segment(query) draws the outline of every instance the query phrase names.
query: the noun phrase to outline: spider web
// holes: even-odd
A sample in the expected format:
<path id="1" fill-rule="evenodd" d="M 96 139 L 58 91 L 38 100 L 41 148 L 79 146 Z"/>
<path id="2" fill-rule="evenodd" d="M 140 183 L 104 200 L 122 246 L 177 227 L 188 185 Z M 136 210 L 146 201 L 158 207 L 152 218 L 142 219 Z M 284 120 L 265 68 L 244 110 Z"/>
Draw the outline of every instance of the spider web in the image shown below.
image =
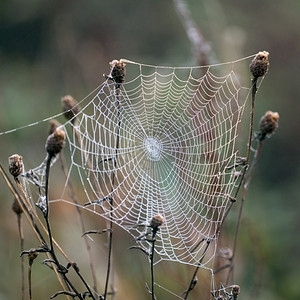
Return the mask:
<path id="1" fill-rule="evenodd" d="M 200 67 L 161 67 L 142 64 L 125 60 L 127 73 L 125 82 L 117 88 L 114 82 L 107 78 L 102 85 L 80 103 L 81 110 L 73 119 L 62 125 L 66 133 L 67 146 L 70 154 L 70 162 L 68 178 L 73 174 L 79 177 L 85 196 L 78 205 L 82 208 L 93 212 L 115 223 L 130 233 L 142 248 L 148 250 L 150 245 L 143 237 L 148 235 L 150 218 L 159 213 L 164 217 L 165 222 L 156 235 L 155 249 L 158 255 L 158 260 L 169 260 L 203 267 L 211 270 L 216 252 L 219 227 L 236 188 L 240 170 L 238 152 L 236 145 L 239 126 L 250 89 L 250 81 L 248 77 L 248 87 L 241 83 L 243 67 L 250 57 L 229 63 Z M 31 172 L 43 187 L 45 172 L 45 162 Z M 41 195 L 39 205 L 43 206 L 44 197 Z M 73 201 L 65 199 L 56 201 L 65 201 L 73 205 Z"/>

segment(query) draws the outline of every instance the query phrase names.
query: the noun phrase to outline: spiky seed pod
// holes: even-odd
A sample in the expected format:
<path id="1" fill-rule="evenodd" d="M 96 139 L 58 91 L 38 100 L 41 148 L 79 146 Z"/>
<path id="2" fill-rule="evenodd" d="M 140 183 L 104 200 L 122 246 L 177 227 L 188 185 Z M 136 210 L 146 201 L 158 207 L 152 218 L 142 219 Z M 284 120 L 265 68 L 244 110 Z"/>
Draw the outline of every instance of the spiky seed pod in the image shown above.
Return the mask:
<path id="1" fill-rule="evenodd" d="M 158 214 L 157 214 L 153 216 L 150 222 L 150 227 L 157 230 L 158 228 L 164 224 L 164 217 L 162 215 Z"/>
<path id="2" fill-rule="evenodd" d="M 260 140 L 261 140 L 265 139 L 267 136 L 271 136 L 275 132 L 278 127 L 279 115 L 277 112 L 267 111 L 264 116 L 263 115 L 259 122 L 260 132 L 259 136 Z"/>
<path id="3" fill-rule="evenodd" d="M 9 162 L 9 173 L 15 178 L 16 178 L 22 173 L 23 169 L 23 162 L 22 157 L 17 154 L 13 154 L 15 155 L 10 156 L 8 160 Z"/>
<path id="4" fill-rule="evenodd" d="M 12 205 L 12 210 L 18 215 L 22 214 L 23 212 L 23 211 L 20 205 L 19 204 L 19 203 L 15 198 L 14 201 Z"/>
<path id="5" fill-rule="evenodd" d="M 72 123 L 74 123 L 76 119 L 75 115 L 76 116 L 79 113 L 80 109 L 80 108 L 78 105 L 76 100 L 70 95 L 67 95 L 61 98 L 61 99 L 64 115 L 67 120 L 71 120 Z"/>
<path id="6" fill-rule="evenodd" d="M 47 152 L 50 156 L 54 156 L 59 153 L 61 152 L 65 145 L 65 131 L 60 128 L 56 128 L 54 132 L 50 135 L 48 136 L 45 147 Z"/>
<path id="7" fill-rule="evenodd" d="M 124 83 L 125 79 L 126 71 L 125 65 L 126 67 L 126 65 L 122 59 L 120 61 L 116 60 L 112 60 L 114 61 L 110 62 L 110 65 L 112 68 L 110 76 L 112 77 L 114 81 L 118 84 Z"/>
<path id="8" fill-rule="evenodd" d="M 237 296 L 240 294 L 240 286 L 238 285 L 233 285 L 232 288 L 232 292 L 231 290 L 232 295 Z"/>
<path id="9" fill-rule="evenodd" d="M 49 126 L 48 135 L 51 135 L 55 130 L 57 128 L 62 125 L 57 121 L 54 119 L 53 119 L 49 121 Z"/>
<path id="10" fill-rule="evenodd" d="M 257 52 L 259 53 L 255 56 L 250 65 L 250 71 L 255 79 L 256 79 L 259 77 L 263 76 L 267 73 L 269 66 L 269 62 L 268 58 L 269 54 L 267 51 L 263 51 L 261 52 Z"/>

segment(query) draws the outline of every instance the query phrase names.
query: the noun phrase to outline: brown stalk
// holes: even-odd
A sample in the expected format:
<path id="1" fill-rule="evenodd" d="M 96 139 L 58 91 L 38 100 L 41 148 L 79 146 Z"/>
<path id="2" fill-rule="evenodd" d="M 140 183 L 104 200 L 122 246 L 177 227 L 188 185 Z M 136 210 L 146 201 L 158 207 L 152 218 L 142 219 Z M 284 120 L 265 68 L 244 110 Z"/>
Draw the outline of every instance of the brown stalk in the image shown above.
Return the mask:
<path id="1" fill-rule="evenodd" d="M 1 164 L 0 165 L 0 172 L 4 179 L 8 187 L 17 201 L 22 210 L 28 223 L 31 227 L 37 238 L 41 244 L 45 241 L 42 234 L 41 233 L 35 222 L 32 212 L 34 212 L 32 209 L 28 208 L 27 204 L 24 203 L 28 202 L 29 204 L 29 200 L 25 197 L 24 198 L 24 193 L 23 191 L 22 195 L 18 192 L 7 175 Z M 55 272 L 57 278 L 64 291 L 65 287 L 56 269 L 57 268 L 53 268 Z M 49 253 L 45 253 L 49 260 L 50 258 Z"/>
<path id="2" fill-rule="evenodd" d="M 97 279 L 94 264 L 90 245 L 88 241 L 88 237 L 85 235 L 83 235 L 85 244 L 85 246 L 87 250 L 89 261 L 91 271 L 94 285 L 94 289 L 97 294 L 98 292 L 97 283 Z M 86 232 L 83 216 L 78 204 L 79 203 L 74 191 L 73 186 L 70 180 L 67 181 L 67 182 L 69 189 L 71 198 L 76 205 L 75 205 L 78 215 L 82 233 Z M 64 154 L 60 153 L 60 157 L 61 167 L 66 178 L 67 179 L 68 175 L 67 168 L 64 161 L 63 155 Z"/>
<path id="3" fill-rule="evenodd" d="M 50 167 L 52 158 L 55 156 L 55 152 L 52 152 L 47 149 L 48 155 L 46 165 L 46 176 L 45 174 L 46 180 L 45 188 L 46 206 L 45 211 L 43 211 L 44 218 L 46 223 L 48 234 L 50 246 L 50 248 L 48 251 L 54 262 L 61 276 L 67 285 L 75 294 L 79 299 L 83 300 L 83 298 L 71 281 L 70 281 L 66 275 L 65 269 L 64 268 L 60 263 L 56 255 L 53 245 L 52 231 L 51 230 L 49 218 L 49 201 L 48 197 L 49 181 Z M 83 282 L 89 292 L 91 297 L 95 299 L 89 287 L 85 281 L 84 279 Z M 71 263 L 72 267 L 75 264 Z M 83 279 L 82 276 L 81 279 Z"/>
<path id="4" fill-rule="evenodd" d="M 17 217 L 18 229 L 20 241 L 20 249 L 22 253 L 24 250 L 24 238 L 21 221 L 21 214 L 18 214 Z M 22 296 L 21 295 L 22 299 L 23 300 L 25 299 L 25 280 L 24 275 L 25 277 L 24 270 L 24 258 L 22 255 L 21 260 L 21 264 L 22 282 L 22 286 L 21 290 Z"/>
<path id="5" fill-rule="evenodd" d="M 230 259 L 229 270 L 227 277 L 226 284 L 228 284 L 233 271 L 233 265 L 236 252 L 237 243 L 239 230 L 241 222 L 242 213 L 245 200 L 249 185 L 252 179 L 255 168 L 256 167 L 259 155 L 260 155 L 263 144 L 263 140 L 260 140 L 252 162 L 248 177 L 243 186 L 242 193 L 241 202 L 239 210 L 238 218 L 235 233 L 234 241 L 232 251 L 232 255 Z"/>
<path id="6" fill-rule="evenodd" d="M 108 237 L 109 241 L 108 242 L 109 246 L 108 253 L 108 261 L 106 279 L 104 294 L 104 299 L 106 299 L 108 290 L 108 286 L 112 261 L 112 245 L 113 229 L 112 231 L 113 225 L 113 193 L 115 177 L 116 176 L 115 171 L 112 174 L 112 198 L 111 196 L 109 200 L 110 202 L 110 219 L 108 229 Z M 121 110 L 119 97 L 120 95 L 120 88 L 119 84 L 116 84 L 116 92 L 115 90 L 118 112 L 118 127 L 116 139 L 116 143 L 115 156 L 113 160 L 114 164 L 114 168 L 116 171 L 117 164 L 117 160 L 119 145 L 119 138 L 121 122 L 120 115 Z M 112 295 L 114 295 L 114 288 L 112 284 Z"/>

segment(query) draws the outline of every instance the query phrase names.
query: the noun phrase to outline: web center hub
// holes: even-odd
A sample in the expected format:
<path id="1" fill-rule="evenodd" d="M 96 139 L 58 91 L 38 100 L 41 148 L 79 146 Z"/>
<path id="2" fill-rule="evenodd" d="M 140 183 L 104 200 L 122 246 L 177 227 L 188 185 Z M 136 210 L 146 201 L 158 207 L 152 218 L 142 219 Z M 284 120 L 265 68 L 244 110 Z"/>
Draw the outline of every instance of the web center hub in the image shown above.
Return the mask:
<path id="1" fill-rule="evenodd" d="M 163 149 L 162 143 L 157 139 L 153 137 L 147 137 L 144 141 L 144 145 L 147 155 L 148 158 L 153 161 L 159 161 L 161 157 Z"/>

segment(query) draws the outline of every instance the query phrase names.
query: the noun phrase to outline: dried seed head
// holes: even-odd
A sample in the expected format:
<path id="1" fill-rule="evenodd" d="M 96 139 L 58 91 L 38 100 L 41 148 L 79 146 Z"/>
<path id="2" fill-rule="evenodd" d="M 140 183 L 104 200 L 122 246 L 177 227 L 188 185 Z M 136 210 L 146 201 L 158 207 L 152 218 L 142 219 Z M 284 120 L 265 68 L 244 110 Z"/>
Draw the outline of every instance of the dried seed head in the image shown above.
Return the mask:
<path id="1" fill-rule="evenodd" d="M 34 251 L 36 250 L 34 249 L 30 249 L 30 252 L 28 254 L 29 265 L 32 265 L 33 261 L 35 260 L 38 255 L 38 253 Z"/>
<path id="2" fill-rule="evenodd" d="M 275 132 L 278 127 L 279 115 L 277 112 L 267 111 L 264 116 L 260 119 L 260 123 L 259 124 L 260 130 L 259 139 L 262 140 L 266 138 L 264 137 L 270 136 L 275 133 Z"/>
<path id="3" fill-rule="evenodd" d="M 126 65 L 122 59 L 120 61 L 116 60 L 112 60 L 114 61 L 110 62 L 110 66 L 112 67 L 111 73 L 110 75 L 117 84 L 120 84 L 124 82 L 125 81 L 126 69 L 125 67 Z"/>
<path id="4" fill-rule="evenodd" d="M 15 155 L 10 156 L 8 160 L 9 162 L 9 173 L 15 178 L 16 178 L 22 173 L 23 169 L 23 164 L 22 157 L 17 154 L 13 154 Z"/>
<path id="5" fill-rule="evenodd" d="M 157 214 L 153 216 L 150 222 L 150 225 L 149 226 L 154 229 L 157 229 L 164 224 L 164 217 L 162 215 L 158 214 Z"/>
<path id="6" fill-rule="evenodd" d="M 268 58 L 269 54 L 267 51 L 263 51 L 261 52 L 260 52 L 255 56 L 250 65 L 250 71 L 255 79 L 256 78 L 263 76 L 267 73 L 269 66 L 269 62 Z"/>
<path id="7" fill-rule="evenodd" d="M 67 120 L 71 120 L 72 123 L 74 123 L 76 119 L 75 115 L 76 116 L 79 113 L 80 109 L 80 108 L 78 105 L 76 100 L 70 95 L 67 95 L 63 97 L 62 96 L 61 100 L 63 108 L 64 115 Z"/>
<path id="8" fill-rule="evenodd" d="M 57 121 L 54 119 L 53 119 L 49 121 L 49 126 L 48 135 L 51 135 L 55 130 L 57 128 L 62 125 Z"/>
<path id="9" fill-rule="evenodd" d="M 53 156 L 61 152 L 65 145 L 65 131 L 60 128 L 56 128 L 54 132 L 50 135 L 48 137 L 46 143 L 46 149 L 47 153 L 51 156 Z"/>
<path id="10" fill-rule="evenodd" d="M 232 292 L 231 290 L 232 295 L 237 296 L 240 294 L 240 286 L 238 285 L 233 285 L 232 288 Z"/>
<path id="11" fill-rule="evenodd" d="M 23 211 L 20 205 L 19 204 L 19 203 L 15 198 L 14 201 L 12 205 L 12 210 L 18 215 L 22 214 Z"/>

